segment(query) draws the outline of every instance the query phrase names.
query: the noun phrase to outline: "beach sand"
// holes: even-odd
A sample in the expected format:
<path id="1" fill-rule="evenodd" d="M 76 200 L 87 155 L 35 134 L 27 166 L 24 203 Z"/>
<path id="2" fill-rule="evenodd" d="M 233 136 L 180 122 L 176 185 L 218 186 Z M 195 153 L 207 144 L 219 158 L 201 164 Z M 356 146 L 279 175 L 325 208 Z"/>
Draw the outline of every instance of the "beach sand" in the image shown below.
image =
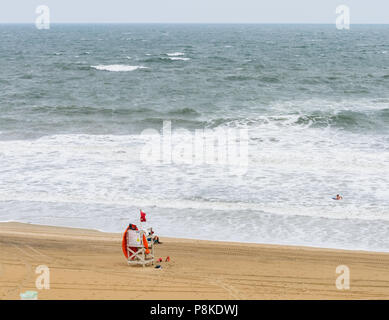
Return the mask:
<path id="1" fill-rule="evenodd" d="M 39 299 L 252 299 L 389 299 L 389 254 L 368 252 L 335 250 L 288 246 L 251 244 L 163 238 L 163 244 L 156 246 L 156 256 L 164 258 L 171 256 L 171 262 L 163 262 L 161 270 L 149 267 L 128 266 L 121 250 L 121 234 L 104 233 L 90 230 L 44 226 L 16 223 L 0 223 L 0 299 L 20 299 L 19 294 L 27 290 L 38 291 Z M 50 290 L 37 290 L 34 284 L 39 275 L 34 272 L 38 265 L 47 265 L 50 269 Z M 335 283 L 337 276 L 335 268 L 340 265 L 347 265 L 350 270 L 350 290 L 337 290 Z"/>

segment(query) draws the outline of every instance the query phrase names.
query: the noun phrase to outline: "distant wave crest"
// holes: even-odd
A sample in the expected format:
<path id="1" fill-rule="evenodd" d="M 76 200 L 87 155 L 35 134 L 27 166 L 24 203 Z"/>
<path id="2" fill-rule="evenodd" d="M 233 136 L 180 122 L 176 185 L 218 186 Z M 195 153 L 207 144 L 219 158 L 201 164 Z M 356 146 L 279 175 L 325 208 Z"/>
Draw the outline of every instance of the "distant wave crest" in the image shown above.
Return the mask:
<path id="1" fill-rule="evenodd" d="M 174 57 L 186 55 L 184 53 L 180 52 L 175 52 L 173 53 L 168 53 L 166 54 L 170 57 Z"/>
<path id="2" fill-rule="evenodd" d="M 190 60 L 190 58 L 180 57 L 170 57 L 169 59 L 174 61 L 178 60 L 182 61 L 186 61 Z"/>
<path id="3" fill-rule="evenodd" d="M 140 66 L 122 65 L 116 64 L 118 65 L 100 65 L 90 66 L 93 68 L 97 70 L 103 71 L 120 72 L 125 72 L 134 71 L 140 69 L 145 69 L 148 67 Z"/>

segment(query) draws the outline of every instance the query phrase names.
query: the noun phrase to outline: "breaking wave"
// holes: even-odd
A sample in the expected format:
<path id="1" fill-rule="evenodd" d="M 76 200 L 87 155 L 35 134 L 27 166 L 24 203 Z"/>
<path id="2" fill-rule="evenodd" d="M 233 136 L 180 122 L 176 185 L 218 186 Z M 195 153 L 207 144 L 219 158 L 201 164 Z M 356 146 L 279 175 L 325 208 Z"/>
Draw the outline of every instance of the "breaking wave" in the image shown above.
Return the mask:
<path id="1" fill-rule="evenodd" d="M 125 72 L 134 71 L 140 69 L 147 69 L 147 67 L 141 66 L 122 65 L 97 65 L 95 66 L 90 66 L 93 68 L 97 70 L 103 71 L 120 72 Z"/>

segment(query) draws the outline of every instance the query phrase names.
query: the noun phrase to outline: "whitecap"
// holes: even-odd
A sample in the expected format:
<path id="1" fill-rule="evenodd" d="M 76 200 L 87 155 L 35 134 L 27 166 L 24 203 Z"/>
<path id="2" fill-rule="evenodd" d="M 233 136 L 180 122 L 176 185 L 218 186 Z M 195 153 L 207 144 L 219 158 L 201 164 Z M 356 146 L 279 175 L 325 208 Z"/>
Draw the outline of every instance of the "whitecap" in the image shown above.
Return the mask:
<path id="1" fill-rule="evenodd" d="M 168 56 L 172 57 L 181 56 L 185 55 L 185 53 L 179 52 L 176 52 L 172 53 L 167 53 Z"/>
<path id="2" fill-rule="evenodd" d="M 97 65 L 95 66 L 91 66 L 91 67 L 96 69 L 97 70 L 103 71 L 122 72 L 134 71 L 138 69 L 144 69 L 148 67 L 140 66 L 121 65 Z"/>
<path id="3" fill-rule="evenodd" d="M 169 59 L 174 61 L 178 60 L 182 61 L 186 61 L 190 60 L 190 58 L 176 57 L 169 57 Z"/>

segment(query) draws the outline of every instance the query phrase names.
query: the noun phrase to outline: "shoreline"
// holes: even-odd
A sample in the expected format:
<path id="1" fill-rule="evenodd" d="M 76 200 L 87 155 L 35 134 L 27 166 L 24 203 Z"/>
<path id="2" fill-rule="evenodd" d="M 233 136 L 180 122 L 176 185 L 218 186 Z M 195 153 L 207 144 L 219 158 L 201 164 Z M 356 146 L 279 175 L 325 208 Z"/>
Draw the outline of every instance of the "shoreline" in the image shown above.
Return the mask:
<path id="1" fill-rule="evenodd" d="M 20 299 L 19 294 L 28 290 L 38 291 L 38 299 L 192 299 L 196 300 L 217 299 L 387 299 L 389 295 L 389 254 L 365 251 L 357 251 L 298 246 L 214 241 L 162 237 L 162 245 L 156 245 L 156 258 L 170 256 L 172 262 L 161 262 L 162 270 L 151 267 L 144 268 L 128 266 L 121 250 L 121 233 L 106 233 L 94 230 L 63 227 L 55 227 L 14 222 L 0 223 L 0 299 Z M 47 265 L 50 269 L 50 290 L 36 290 L 35 285 L 36 275 L 35 268 L 39 265 Z M 350 290 L 337 290 L 335 282 L 337 277 L 336 268 L 340 265 L 347 265 L 350 270 Z"/>
<path id="2" fill-rule="evenodd" d="M 176 241 L 200 241 L 231 244 L 246 245 L 259 245 L 264 247 L 267 246 L 276 246 L 295 248 L 305 248 L 322 250 L 339 251 L 347 251 L 359 253 L 368 253 L 389 254 L 389 250 L 385 251 L 366 249 L 357 249 L 345 248 L 329 247 L 316 245 L 294 244 L 267 243 L 265 242 L 263 243 L 239 241 L 233 241 L 210 239 L 205 239 L 185 237 L 173 237 L 161 235 L 165 239 L 172 239 Z M 51 228 L 71 229 L 88 231 L 97 232 L 104 234 L 113 235 L 122 235 L 122 232 L 108 232 L 103 230 L 91 228 L 81 228 L 65 226 L 50 225 L 33 223 L 21 222 L 14 220 L 10 220 L 6 221 L 0 221 L 0 226 L 4 224 L 17 224 L 31 226 L 37 226 Z"/>

